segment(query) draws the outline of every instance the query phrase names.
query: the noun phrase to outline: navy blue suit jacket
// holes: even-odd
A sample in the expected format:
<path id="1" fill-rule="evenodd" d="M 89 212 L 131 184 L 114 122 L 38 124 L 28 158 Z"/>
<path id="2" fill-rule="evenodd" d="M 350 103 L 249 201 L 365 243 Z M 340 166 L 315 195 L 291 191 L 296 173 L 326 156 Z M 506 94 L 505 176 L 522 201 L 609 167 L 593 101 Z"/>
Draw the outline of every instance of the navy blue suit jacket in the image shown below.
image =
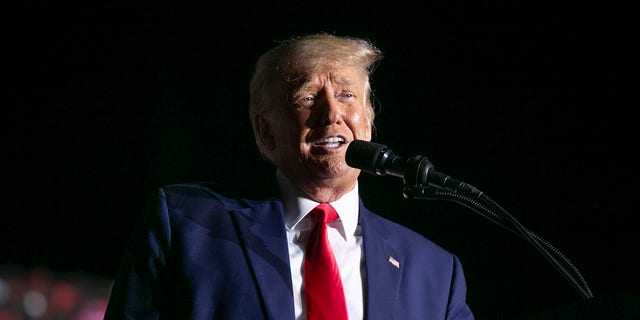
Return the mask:
<path id="1" fill-rule="evenodd" d="M 120 269 L 113 285 L 105 319 L 294 319 L 294 308 L 287 242 L 282 204 L 278 197 L 239 197 L 227 195 L 211 185 L 194 183 L 168 186 L 159 189 L 155 204 L 144 222 L 136 230 L 127 249 Z M 359 222 L 362 231 L 366 274 L 365 288 L 365 319 L 423 319 L 428 320 L 451 319 L 474 319 L 465 299 L 466 287 L 462 268 L 458 258 L 421 235 L 371 212 L 360 202 Z M 390 257 L 399 263 L 390 263 Z"/>

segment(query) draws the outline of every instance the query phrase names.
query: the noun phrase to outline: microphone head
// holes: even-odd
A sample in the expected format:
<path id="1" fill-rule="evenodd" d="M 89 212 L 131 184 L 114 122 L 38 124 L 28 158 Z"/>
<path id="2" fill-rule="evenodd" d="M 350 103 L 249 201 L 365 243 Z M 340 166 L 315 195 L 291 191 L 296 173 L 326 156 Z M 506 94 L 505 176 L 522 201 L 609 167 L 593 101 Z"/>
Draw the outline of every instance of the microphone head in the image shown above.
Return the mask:
<path id="1" fill-rule="evenodd" d="M 360 140 L 354 140 L 350 142 L 346 152 L 345 159 L 347 164 L 351 167 L 360 169 L 371 174 L 380 175 L 384 175 L 384 170 L 382 170 L 381 165 L 388 155 L 386 153 L 389 149 L 386 145 Z"/>

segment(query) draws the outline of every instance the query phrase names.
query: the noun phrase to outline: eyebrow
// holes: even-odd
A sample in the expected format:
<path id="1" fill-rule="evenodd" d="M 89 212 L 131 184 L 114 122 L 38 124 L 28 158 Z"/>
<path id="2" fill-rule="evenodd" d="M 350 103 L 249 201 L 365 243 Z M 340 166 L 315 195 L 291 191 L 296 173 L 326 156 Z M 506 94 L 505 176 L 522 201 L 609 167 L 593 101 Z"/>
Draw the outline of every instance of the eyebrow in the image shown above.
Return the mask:
<path id="1" fill-rule="evenodd" d="M 302 82 L 302 84 L 295 90 L 297 94 L 298 93 L 308 91 L 320 87 L 320 86 L 318 82 L 313 80 L 307 79 L 306 81 Z M 349 86 L 353 85 L 354 81 L 347 77 L 331 77 L 331 82 L 340 85 L 345 86 Z"/>

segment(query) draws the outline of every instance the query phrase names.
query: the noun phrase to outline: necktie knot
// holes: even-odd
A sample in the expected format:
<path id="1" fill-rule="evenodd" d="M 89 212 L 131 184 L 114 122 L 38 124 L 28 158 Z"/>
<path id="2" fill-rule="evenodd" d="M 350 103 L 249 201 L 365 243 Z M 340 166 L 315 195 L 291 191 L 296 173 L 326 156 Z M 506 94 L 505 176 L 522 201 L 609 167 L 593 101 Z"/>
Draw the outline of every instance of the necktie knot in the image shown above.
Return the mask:
<path id="1" fill-rule="evenodd" d="M 328 203 L 321 203 L 313 209 L 310 213 L 311 219 L 315 222 L 329 223 L 335 221 L 338 217 L 337 213 L 333 207 Z"/>

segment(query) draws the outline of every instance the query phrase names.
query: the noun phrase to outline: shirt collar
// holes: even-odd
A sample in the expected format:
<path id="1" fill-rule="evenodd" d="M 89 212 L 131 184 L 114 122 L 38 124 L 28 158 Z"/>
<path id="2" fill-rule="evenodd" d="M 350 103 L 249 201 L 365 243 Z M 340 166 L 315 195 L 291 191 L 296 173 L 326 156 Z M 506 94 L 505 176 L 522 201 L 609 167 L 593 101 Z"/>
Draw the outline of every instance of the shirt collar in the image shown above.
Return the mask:
<path id="1" fill-rule="evenodd" d="M 278 169 L 276 173 L 276 178 L 283 200 L 283 205 L 285 217 L 285 223 L 288 230 L 305 230 L 311 227 L 304 218 L 306 214 L 316 207 L 319 203 L 299 195 L 297 191 L 288 178 L 287 179 Z M 357 180 L 355 187 L 339 199 L 330 203 L 334 208 L 338 214 L 339 218 L 336 222 L 341 222 L 345 233 L 347 237 L 353 237 L 357 227 L 359 207 L 358 185 Z"/>

